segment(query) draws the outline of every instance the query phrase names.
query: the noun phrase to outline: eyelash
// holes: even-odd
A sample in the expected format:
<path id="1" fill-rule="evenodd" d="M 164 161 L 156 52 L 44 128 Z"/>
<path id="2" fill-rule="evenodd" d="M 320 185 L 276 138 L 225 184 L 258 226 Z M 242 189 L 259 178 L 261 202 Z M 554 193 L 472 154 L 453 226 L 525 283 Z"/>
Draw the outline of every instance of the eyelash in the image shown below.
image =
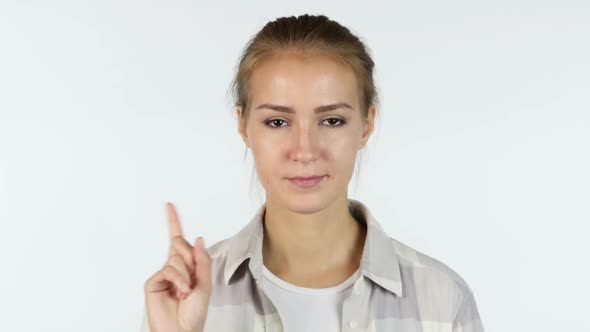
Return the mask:
<path id="1" fill-rule="evenodd" d="M 279 126 L 279 127 L 268 125 L 271 123 L 275 121 L 281 121 L 285 122 L 285 120 L 281 119 L 271 119 L 264 122 L 265 126 L 266 126 L 273 129 L 278 129 L 284 126 Z M 340 127 L 347 123 L 346 122 L 346 121 L 342 119 L 336 118 L 328 118 L 323 121 L 330 120 L 336 120 L 340 121 L 340 124 L 336 125 L 329 125 L 329 127 Z"/>

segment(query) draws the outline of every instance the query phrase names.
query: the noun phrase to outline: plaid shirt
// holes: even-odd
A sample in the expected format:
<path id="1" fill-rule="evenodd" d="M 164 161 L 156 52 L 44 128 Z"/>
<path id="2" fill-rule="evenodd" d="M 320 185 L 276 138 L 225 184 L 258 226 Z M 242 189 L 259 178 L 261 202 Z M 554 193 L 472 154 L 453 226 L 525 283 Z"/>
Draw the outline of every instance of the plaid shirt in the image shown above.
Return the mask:
<path id="1" fill-rule="evenodd" d="M 434 332 L 484 332 L 472 290 L 458 274 L 445 264 L 410 247 L 388 236 L 366 206 L 358 200 L 348 199 L 350 211 L 356 220 L 367 224 L 367 233 L 361 261 L 359 278 L 355 281 L 350 296 L 344 300 L 341 310 L 342 314 L 341 331 L 370 331 L 381 332 L 390 331 L 407 332 L 411 331 Z M 262 258 L 263 220 L 265 206 L 263 203 L 248 224 L 232 237 L 220 241 L 207 248 L 212 260 L 212 292 L 204 332 L 242 331 L 251 332 L 271 331 L 285 332 L 280 316 L 276 308 L 267 296 L 261 282 L 263 262 Z M 146 332 L 150 331 L 144 314 L 141 331 Z"/>

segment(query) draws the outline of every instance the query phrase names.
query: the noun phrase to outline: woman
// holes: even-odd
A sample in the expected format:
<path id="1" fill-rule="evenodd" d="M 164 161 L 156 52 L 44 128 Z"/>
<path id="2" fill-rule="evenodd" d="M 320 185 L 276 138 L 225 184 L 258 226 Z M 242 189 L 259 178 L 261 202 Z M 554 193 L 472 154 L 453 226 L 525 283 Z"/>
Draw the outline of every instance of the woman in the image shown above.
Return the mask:
<path id="1" fill-rule="evenodd" d="M 240 232 L 205 249 L 203 239 L 199 237 L 193 246 L 185 240 L 174 207 L 168 203 L 171 245 L 169 258 L 162 268 L 145 282 L 146 310 L 142 331 L 178 331 L 484 331 L 472 291 L 460 276 L 443 263 L 417 251 L 388 236 L 364 203 L 347 197 L 348 187 L 358 153 L 366 144 L 373 131 L 378 102 L 373 79 L 373 62 L 362 42 L 346 28 L 324 16 L 303 15 L 298 17 L 284 17 L 268 23 L 250 42 L 242 56 L 233 86 L 235 91 L 239 133 L 254 156 L 257 173 L 266 192 L 266 201 Z"/>

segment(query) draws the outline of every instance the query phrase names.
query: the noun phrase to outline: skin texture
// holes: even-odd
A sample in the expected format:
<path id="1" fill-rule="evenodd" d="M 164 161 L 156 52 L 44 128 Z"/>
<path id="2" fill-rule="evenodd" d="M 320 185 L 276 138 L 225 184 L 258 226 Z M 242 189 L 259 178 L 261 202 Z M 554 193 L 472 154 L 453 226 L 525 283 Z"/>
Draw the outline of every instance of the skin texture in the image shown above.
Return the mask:
<path id="1" fill-rule="evenodd" d="M 370 106 L 368 119 L 363 119 L 360 108 L 360 93 L 354 73 L 350 68 L 328 56 L 290 51 L 283 51 L 265 60 L 256 67 L 251 80 L 250 113 L 245 124 L 240 106 L 236 108 L 239 120 L 238 131 L 254 156 L 257 173 L 266 192 L 265 237 L 263 243 L 264 264 L 269 270 L 285 280 L 301 287 L 321 288 L 336 285 L 351 275 L 359 266 L 366 230 L 353 219 L 347 207 L 347 193 L 358 151 L 364 147 L 374 128 L 375 108 Z M 304 189 L 299 188 L 289 181 L 288 176 L 328 175 L 317 187 Z M 324 113 L 314 113 L 314 107 L 344 102 L 353 109 L 341 107 Z M 291 107 L 295 113 L 286 113 L 266 108 L 258 108 L 262 103 Z"/>

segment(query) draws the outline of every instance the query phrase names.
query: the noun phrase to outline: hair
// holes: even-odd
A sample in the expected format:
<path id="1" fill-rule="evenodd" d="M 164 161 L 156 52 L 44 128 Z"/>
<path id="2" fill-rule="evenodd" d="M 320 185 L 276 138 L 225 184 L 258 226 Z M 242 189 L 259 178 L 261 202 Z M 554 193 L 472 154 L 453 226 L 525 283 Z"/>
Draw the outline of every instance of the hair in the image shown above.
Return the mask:
<path id="1" fill-rule="evenodd" d="M 380 109 L 379 105 L 378 92 L 373 80 L 374 63 L 367 46 L 347 28 L 323 15 L 313 15 L 305 14 L 299 16 L 281 17 L 269 22 L 248 41 L 240 56 L 235 76 L 230 85 L 234 105 L 232 112 L 239 105 L 242 109 L 242 116 L 243 122 L 238 125 L 245 126 L 249 117 L 250 105 L 250 81 L 253 73 L 257 66 L 267 58 L 279 52 L 291 50 L 304 53 L 328 55 L 348 67 L 354 72 L 360 93 L 360 101 L 362 119 L 367 120 L 369 107 L 374 104 L 376 111 Z M 254 167 L 251 174 L 255 175 Z M 244 157 L 245 159 L 247 152 L 247 146 Z"/>

